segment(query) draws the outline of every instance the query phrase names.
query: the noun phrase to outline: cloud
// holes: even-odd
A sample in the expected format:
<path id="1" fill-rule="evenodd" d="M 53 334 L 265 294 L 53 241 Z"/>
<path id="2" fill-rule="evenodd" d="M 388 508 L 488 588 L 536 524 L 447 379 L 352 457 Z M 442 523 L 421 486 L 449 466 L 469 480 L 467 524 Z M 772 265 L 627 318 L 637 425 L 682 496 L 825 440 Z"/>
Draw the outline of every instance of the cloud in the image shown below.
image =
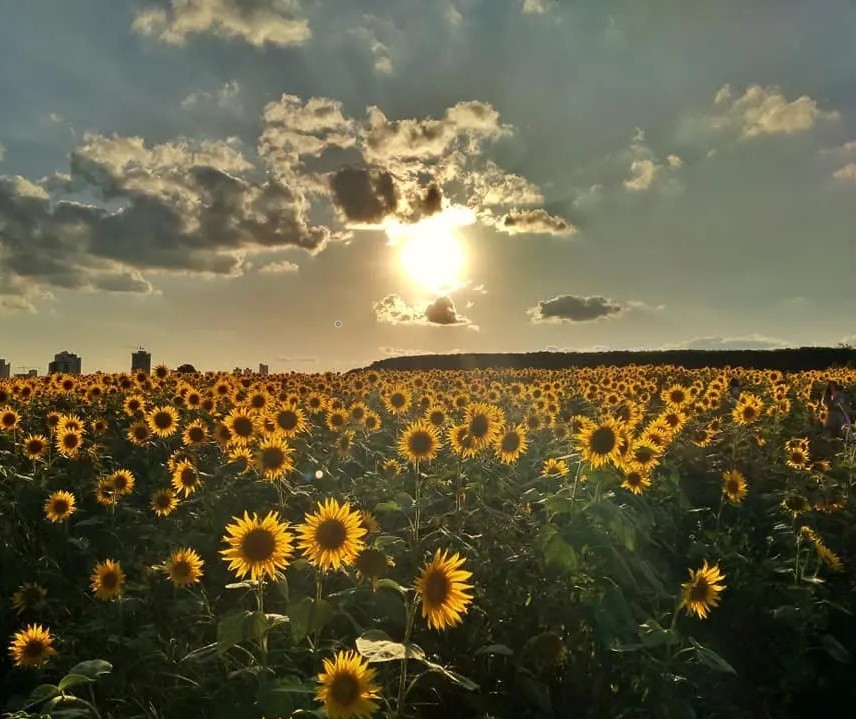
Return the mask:
<path id="1" fill-rule="evenodd" d="M 395 214 L 398 204 L 398 194 L 392 176 L 387 172 L 357 168 L 346 167 L 336 172 L 330 180 L 334 203 L 343 212 L 347 222 L 369 225 L 379 224 L 386 215 Z"/>
<path id="2" fill-rule="evenodd" d="M 552 0 L 522 0 L 522 10 L 523 14 L 541 15 L 545 14 L 553 3 Z"/>
<path id="3" fill-rule="evenodd" d="M 856 162 L 851 162 L 836 170 L 833 174 L 833 179 L 841 180 L 856 181 Z"/>
<path id="4" fill-rule="evenodd" d="M 637 192 L 648 190 L 659 180 L 671 172 L 677 171 L 683 167 L 683 160 L 675 154 L 668 154 L 663 162 L 659 162 L 654 152 L 646 143 L 645 131 L 638 127 L 634 129 L 634 134 L 628 153 L 630 160 L 630 177 L 624 180 L 623 184 L 626 189 Z"/>
<path id="5" fill-rule="evenodd" d="M 703 350 L 730 350 L 753 349 L 773 349 L 789 346 L 783 339 L 772 338 L 757 334 L 747 336 L 727 337 L 716 336 L 695 338 L 676 346 L 680 349 Z"/>
<path id="6" fill-rule="evenodd" d="M 229 39 L 239 39 L 259 48 L 266 45 L 289 46 L 303 45 L 312 36 L 308 22 L 303 15 L 299 0 L 157 0 L 156 7 L 143 10 L 136 14 L 132 26 L 134 32 L 169 44 L 182 45 L 192 36 L 206 34 Z"/>
<path id="7" fill-rule="evenodd" d="M 569 236 L 575 234 L 577 230 L 573 225 L 563 218 L 549 214 L 545 209 L 533 209 L 531 210 L 513 210 L 503 215 L 494 222 L 494 227 L 498 230 L 512 235 L 521 234 L 543 234 L 557 236 Z"/>
<path id="8" fill-rule="evenodd" d="M 278 261 L 270 262 L 260 267 L 258 271 L 267 274 L 274 274 L 293 273 L 299 271 L 299 265 L 289 261 L 282 260 Z"/>
<path id="9" fill-rule="evenodd" d="M 377 73 L 388 75 L 394 71 L 389 47 L 381 40 L 395 29 L 391 20 L 387 18 L 381 18 L 367 13 L 363 18 L 363 25 L 350 29 L 349 32 L 367 45 L 374 59 L 374 68 Z"/>
<path id="10" fill-rule="evenodd" d="M 225 83 L 217 90 L 213 92 L 200 90 L 196 90 L 192 92 L 182 100 L 180 104 L 183 109 L 191 109 L 197 107 L 201 107 L 212 105 L 224 110 L 240 111 L 241 107 L 239 97 L 241 90 L 240 85 L 236 79 Z"/>
<path id="11" fill-rule="evenodd" d="M 407 304 L 397 293 L 385 296 L 382 300 L 372 303 L 378 323 L 397 325 L 465 325 L 473 329 L 479 329 L 469 319 L 458 314 L 452 298 L 445 296 L 440 296 L 430 303 L 424 310 L 420 310 Z"/>
<path id="12" fill-rule="evenodd" d="M 0 162 L 2 162 L 5 156 L 6 148 L 0 142 Z"/>
<path id="13" fill-rule="evenodd" d="M 537 323 L 548 322 L 583 322 L 592 321 L 619 314 L 625 309 L 621 304 L 601 296 L 586 296 L 560 295 L 548 300 L 540 301 L 537 306 L 529 309 L 527 313 L 532 317 L 532 321 Z"/>
<path id="14" fill-rule="evenodd" d="M 277 361 L 283 362 L 296 363 L 314 363 L 318 361 L 316 357 L 300 356 L 276 356 Z"/>
<path id="15" fill-rule="evenodd" d="M 810 130 L 818 120 L 834 120 L 840 117 L 838 111 L 824 111 L 819 109 L 816 101 L 805 94 L 789 102 L 780 89 L 774 86 L 764 87 L 758 84 L 749 85 L 741 96 L 733 100 L 730 85 L 723 86 L 717 93 L 713 103 L 718 110 L 707 118 L 710 128 L 717 130 L 730 130 L 738 132 L 742 140 L 767 135 L 787 135 Z"/>

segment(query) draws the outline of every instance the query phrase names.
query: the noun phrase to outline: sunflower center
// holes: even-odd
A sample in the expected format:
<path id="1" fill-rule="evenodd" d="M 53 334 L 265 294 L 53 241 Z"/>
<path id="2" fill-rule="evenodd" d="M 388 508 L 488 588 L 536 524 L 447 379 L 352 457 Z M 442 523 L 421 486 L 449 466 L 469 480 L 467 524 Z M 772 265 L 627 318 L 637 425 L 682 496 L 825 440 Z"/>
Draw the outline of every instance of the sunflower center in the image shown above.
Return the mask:
<path id="1" fill-rule="evenodd" d="M 253 431 L 253 423 L 248 417 L 237 417 L 233 423 L 232 430 L 237 436 L 244 437 L 248 437 L 252 435 Z"/>
<path id="2" fill-rule="evenodd" d="M 402 408 L 405 404 L 406 399 L 404 395 L 400 393 L 394 393 L 390 399 L 390 404 L 394 407 L 398 409 Z"/>
<path id="3" fill-rule="evenodd" d="M 59 515 L 63 515 L 68 512 L 69 506 L 67 500 L 63 499 L 55 499 L 53 503 L 53 509 L 54 513 Z"/>
<path id="4" fill-rule="evenodd" d="M 471 435 L 476 438 L 481 438 L 485 436 L 489 429 L 489 422 L 486 416 L 482 415 L 476 415 L 471 421 L 468 428 Z"/>
<path id="5" fill-rule="evenodd" d="M 16 423 L 16 415 L 9 413 L 5 413 L 2 417 L 2 425 L 5 427 L 13 427 Z"/>
<path id="6" fill-rule="evenodd" d="M 189 438 L 192 442 L 197 443 L 203 441 L 205 436 L 202 427 L 195 426 L 190 429 L 188 434 Z"/>
<path id="7" fill-rule="evenodd" d="M 127 488 L 128 482 L 126 475 L 118 475 L 114 476 L 113 480 L 114 488 L 119 491 L 123 491 Z"/>
<path id="8" fill-rule="evenodd" d="M 173 423 L 172 415 L 169 412 L 161 411 L 154 414 L 153 421 L 157 428 L 162 430 L 170 428 Z"/>
<path id="9" fill-rule="evenodd" d="M 327 519 L 320 523 L 316 531 L 315 538 L 319 545 L 326 550 L 335 550 L 341 547 L 344 543 L 347 537 L 347 530 L 343 523 L 337 519 Z"/>
<path id="10" fill-rule="evenodd" d="M 616 435 L 610 427 L 600 427 L 593 432 L 590 441 L 590 447 L 595 453 L 604 455 L 610 453 L 615 447 L 617 439 Z"/>
<path id="11" fill-rule="evenodd" d="M 704 602 L 708 600 L 709 594 L 709 586 L 707 580 L 703 577 L 697 577 L 691 589 L 689 596 L 691 601 L 696 602 Z"/>
<path id="12" fill-rule="evenodd" d="M 39 440 L 31 440 L 27 446 L 27 451 L 32 454 L 36 454 L 40 453 L 43 449 L 43 443 Z"/>
<path id="13" fill-rule="evenodd" d="M 115 589 L 118 585 L 119 581 L 118 574 L 112 570 L 108 570 L 103 572 L 100 579 L 100 583 L 103 588 L 109 590 Z"/>
<path id="14" fill-rule="evenodd" d="M 242 552 L 245 558 L 253 562 L 261 562 L 269 560 L 273 554 L 276 546 L 274 537 L 269 530 L 261 528 L 256 528 L 247 533 L 244 538 L 241 545 Z"/>
<path id="15" fill-rule="evenodd" d="M 339 413 L 334 413 L 331 417 L 331 424 L 338 427 L 344 424 L 344 417 Z"/>
<path id="16" fill-rule="evenodd" d="M 45 645 L 40 639 L 30 639 L 23 648 L 23 656 L 32 659 L 41 657 L 45 650 Z"/>
<path id="17" fill-rule="evenodd" d="M 174 577 L 181 579 L 189 577 L 191 573 L 191 565 L 185 560 L 176 561 L 172 566 L 172 573 Z"/>
<path id="18" fill-rule="evenodd" d="M 160 494 L 156 496 L 155 501 L 156 506 L 161 509 L 165 509 L 169 507 L 171 503 L 171 497 L 166 494 Z"/>
<path id="19" fill-rule="evenodd" d="M 330 695 L 334 702 L 340 706 L 345 707 L 350 707 L 359 698 L 360 692 L 360 685 L 358 680 L 353 674 L 345 673 L 336 676 L 330 687 Z"/>
<path id="20" fill-rule="evenodd" d="M 354 420 L 361 421 L 365 415 L 365 410 L 361 407 L 356 407 L 351 410 L 351 415 Z"/>
<path id="21" fill-rule="evenodd" d="M 137 440 L 142 440 L 147 438 L 148 434 L 148 430 L 143 426 L 138 426 L 134 428 L 134 435 Z"/>
<path id="22" fill-rule="evenodd" d="M 450 583 L 445 573 L 435 570 L 425 580 L 424 595 L 430 604 L 436 606 L 442 605 L 447 599 L 450 589 Z"/>
<path id="23" fill-rule="evenodd" d="M 738 493 L 740 489 L 740 485 L 738 481 L 734 478 L 730 478 L 727 482 L 726 486 L 728 493 L 733 495 Z"/>
<path id="24" fill-rule="evenodd" d="M 284 464 L 285 458 L 285 454 L 281 448 L 277 447 L 267 447 L 261 451 L 261 462 L 264 469 L 278 469 Z"/>
<path id="25" fill-rule="evenodd" d="M 180 478 L 181 484 L 185 486 L 194 486 L 197 480 L 195 471 L 191 467 L 187 467 L 181 470 Z"/>
<path id="26" fill-rule="evenodd" d="M 506 453 L 514 453 L 521 447 L 521 437 L 515 432 L 510 432 L 505 435 L 502 440 L 502 451 Z"/>
<path id="27" fill-rule="evenodd" d="M 277 419 L 277 423 L 282 430 L 292 430 L 296 428 L 298 422 L 298 418 L 295 412 L 288 410 L 279 413 Z"/>
<path id="28" fill-rule="evenodd" d="M 413 433 L 409 439 L 408 444 L 409 449 L 414 455 L 421 456 L 429 453 L 433 447 L 432 437 L 428 433 L 423 431 Z"/>
<path id="29" fill-rule="evenodd" d="M 625 478 L 628 485 L 634 487 L 641 485 L 642 481 L 641 473 L 635 472 L 630 472 Z"/>
<path id="30" fill-rule="evenodd" d="M 69 449 L 73 449 L 77 447 L 79 443 L 78 436 L 74 433 L 68 433 L 63 436 L 63 444 L 64 448 Z"/>
<path id="31" fill-rule="evenodd" d="M 265 396 L 258 394 L 252 396 L 250 402 L 251 406 L 257 409 L 260 409 L 264 407 L 266 403 Z"/>
<path id="32" fill-rule="evenodd" d="M 444 413 L 439 411 L 434 411 L 429 415 L 429 419 L 432 424 L 439 426 L 443 424 L 445 419 Z"/>

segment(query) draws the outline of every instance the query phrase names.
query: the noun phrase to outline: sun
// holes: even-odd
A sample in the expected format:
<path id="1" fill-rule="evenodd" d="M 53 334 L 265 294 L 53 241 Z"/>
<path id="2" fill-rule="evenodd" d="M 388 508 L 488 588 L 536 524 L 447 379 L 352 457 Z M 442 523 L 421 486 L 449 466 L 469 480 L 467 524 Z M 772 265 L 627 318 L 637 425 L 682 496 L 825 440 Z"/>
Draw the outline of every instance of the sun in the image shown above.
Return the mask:
<path id="1" fill-rule="evenodd" d="M 456 233 L 456 228 L 472 223 L 469 212 L 458 208 L 447 208 L 441 212 L 411 224 L 394 221 L 387 224 L 386 230 L 391 244 L 398 249 L 398 261 L 400 268 L 410 281 L 435 295 L 447 294 L 463 286 L 463 273 L 466 268 L 467 260 L 464 244 Z"/>

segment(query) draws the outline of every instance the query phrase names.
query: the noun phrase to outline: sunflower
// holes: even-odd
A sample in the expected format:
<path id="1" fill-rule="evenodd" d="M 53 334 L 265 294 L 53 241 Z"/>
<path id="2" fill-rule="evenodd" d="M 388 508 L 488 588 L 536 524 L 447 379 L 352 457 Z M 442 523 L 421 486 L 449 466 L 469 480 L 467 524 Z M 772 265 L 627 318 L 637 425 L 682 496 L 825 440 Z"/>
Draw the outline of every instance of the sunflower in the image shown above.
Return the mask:
<path id="1" fill-rule="evenodd" d="M 362 516 L 360 511 L 352 510 L 348 501 L 341 505 L 333 498 L 329 498 L 323 502 L 318 502 L 318 511 L 313 514 L 306 514 L 304 523 L 297 528 L 300 548 L 312 564 L 322 569 L 336 569 L 353 564 L 357 556 L 364 547 L 363 538 L 367 531 L 362 525 Z"/>
<path id="2" fill-rule="evenodd" d="M 409 462 L 430 461 L 436 457 L 440 446 L 440 440 L 437 428 L 427 420 L 416 420 L 405 429 L 398 441 L 398 454 Z"/>
<path id="3" fill-rule="evenodd" d="M 105 476 L 98 479 L 95 486 L 94 492 L 98 503 L 103 506 L 111 506 L 117 503 L 119 496 L 115 489 L 109 476 Z"/>
<path id="4" fill-rule="evenodd" d="M 23 451 L 26 457 L 31 460 L 36 460 L 46 453 L 49 445 L 49 441 L 45 436 L 30 434 L 23 441 L 22 445 Z"/>
<path id="5" fill-rule="evenodd" d="M 260 421 L 258 415 L 246 408 L 236 407 L 225 418 L 224 423 L 230 434 L 229 442 L 238 445 L 245 445 L 249 443 L 253 436 L 259 429 Z"/>
<path id="6" fill-rule="evenodd" d="M 140 395 L 129 395 L 123 402 L 123 410 L 126 415 L 130 417 L 136 416 L 143 411 L 145 404 L 144 398 Z"/>
<path id="7" fill-rule="evenodd" d="M 368 408 L 364 402 L 356 402 L 350 406 L 348 410 L 348 414 L 351 421 L 361 425 L 364 421 L 368 410 Z"/>
<path id="8" fill-rule="evenodd" d="M 155 407 L 145 414 L 145 419 L 151 432 L 158 437 L 167 438 L 175 434 L 178 430 L 178 412 L 173 406 L 167 405 Z"/>
<path id="9" fill-rule="evenodd" d="M 439 429 L 445 425 L 447 418 L 446 410 L 441 405 L 432 405 L 427 408 L 424 414 L 424 419 L 426 420 Z"/>
<path id="10" fill-rule="evenodd" d="M 361 520 L 360 521 L 361 526 L 366 530 L 366 536 L 380 532 L 380 525 L 376 517 L 372 512 L 360 511 Z"/>
<path id="11" fill-rule="evenodd" d="M 164 571 L 175 586 L 181 588 L 199 582 L 202 575 L 203 559 L 191 548 L 179 548 L 173 552 L 164 565 Z"/>
<path id="12" fill-rule="evenodd" d="M 527 432 L 523 425 L 508 427 L 503 434 L 498 437 L 494 446 L 494 451 L 502 463 L 507 464 L 514 464 L 527 449 Z"/>
<path id="13" fill-rule="evenodd" d="M 467 592 L 474 587 L 465 582 L 472 576 L 470 572 L 461 568 L 465 560 L 456 553 L 449 557 L 448 550 L 437 550 L 432 560 L 424 565 L 416 582 L 416 590 L 422 599 L 422 616 L 427 619 L 429 627 L 440 630 L 460 624 L 472 601 L 472 595 Z"/>
<path id="14" fill-rule="evenodd" d="M 689 392 L 686 388 L 678 384 L 674 384 L 661 392 L 661 399 L 667 407 L 674 408 L 680 408 L 691 399 Z"/>
<path id="15" fill-rule="evenodd" d="M 348 419 L 347 415 L 343 410 L 331 408 L 327 410 L 325 417 L 325 424 L 332 432 L 340 432 L 345 428 Z"/>
<path id="16" fill-rule="evenodd" d="M 65 521 L 76 511 L 75 498 L 73 494 L 69 492 L 60 490 L 54 492 L 49 496 L 44 505 L 44 510 L 46 518 L 52 522 L 57 523 Z"/>
<path id="17" fill-rule="evenodd" d="M 29 611 L 38 611 L 44 608 L 46 604 L 47 590 L 39 584 L 33 583 L 25 583 L 18 588 L 12 595 L 12 605 L 19 615 Z"/>
<path id="18" fill-rule="evenodd" d="M 68 458 L 73 458 L 77 455 L 79 450 L 82 445 L 83 439 L 81 433 L 73 430 L 62 430 L 57 433 L 55 444 L 58 452 Z"/>
<path id="19" fill-rule="evenodd" d="M 150 501 L 150 507 L 155 514 L 160 517 L 167 517 L 178 505 L 179 501 L 172 489 L 168 487 L 157 489 L 151 496 Z"/>
<path id="20" fill-rule="evenodd" d="M 541 470 L 541 476 L 544 477 L 552 475 L 558 475 L 564 477 L 568 475 L 569 471 L 567 463 L 562 459 L 549 458 L 543 462 Z"/>
<path id="21" fill-rule="evenodd" d="M 368 580 L 372 587 L 373 591 L 376 591 L 378 584 L 378 580 L 386 575 L 389 565 L 389 561 L 384 553 L 378 549 L 368 548 L 362 551 L 357 558 L 355 564 L 358 579 L 360 582 Z"/>
<path id="22" fill-rule="evenodd" d="M 135 486 L 135 478 L 131 471 L 126 469 L 118 469 L 108 475 L 108 479 L 111 483 L 118 496 L 130 494 Z"/>
<path id="23" fill-rule="evenodd" d="M 241 475 L 248 473 L 252 468 L 255 461 L 255 457 L 251 448 L 244 446 L 236 446 L 230 448 L 228 454 L 228 460 L 230 464 L 236 465 L 237 472 Z"/>
<path id="24" fill-rule="evenodd" d="M 52 645 L 54 640 L 48 629 L 39 624 L 29 624 L 26 628 L 15 633 L 9 646 L 9 652 L 13 659 L 15 667 L 36 667 L 41 665 L 56 651 Z"/>
<path id="25" fill-rule="evenodd" d="M 474 457 L 477 453 L 474 442 L 468 431 L 468 424 L 459 424 L 449 428 L 447 437 L 452 451 L 462 459 L 470 458 Z"/>
<path id="26" fill-rule="evenodd" d="M 186 499 L 202 485 L 202 481 L 193 462 L 187 459 L 179 462 L 172 474 L 171 483 L 177 493 L 182 493 Z"/>
<path id="27" fill-rule="evenodd" d="M 384 405 L 388 413 L 397 416 L 404 414 L 408 411 L 412 403 L 412 395 L 405 387 L 396 387 L 391 389 L 388 393 L 383 394 L 382 399 Z"/>
<path id="28" fill-rule="evenodd" d="M 111 559 L 107 559 L 97 564 L 96 565 L 91 575 L 91 587 L 97 598 L 105 601 L 114 598 L 118 598 L 123 594 L 125 581 L 125 575 L 119 562 Z"/>
<path id="29" fill-rule="evenodd" d="M 380 430 L 382 425 L 380 415 L 373 411 L 369 410 L 363 422 L 364 426 L 368 432 L 376 432 Z"/>
<path id="30" fill-rule="evenodd" d="M 624 472 L 624 479 L 621 486 L 633 493 L 639 495 L 651 486 L 651 480 L 647 473 L 636 468 L 630 468 Z"/>
<path id="31" fill-rule="evenodd" d="M 814 545 L 817 553 L 821 560 L 834 572 L 842 572 L 844 568 L 841 559 L 831 550 L 827 546 L 818 540 Z"/>
<path id="32" fill-rule="evenodd" d="M 338 457 L 344 459 L 350 457 L 354 446 L 354 438 L 355 434 L 353 430 L 344 430 L 336 436 L 334 444 L 336 453 Z"/>
<path id="33" fill-rule="evenodd" d="M 20 419 L 20 415 L 15 410 L 8 406 L 5 406 L 0 412 L 0 430 L 11 432 L 18 428 Z"/>
<path id="34" fill-rule="evenodd" d="M 811 464 L 807 444 L 805 445 L 796 445 L 792 447 L 786 448 L 786 465 L 790 468 L 797 470 L 807 470 Z"/>
<path id="35" fill-rule="evenodd" d="M 718 565 L 709 566 L 706 559 L 699 570 L 689 570 L 690 576 L 690 581 L 682 585 L 681 607 L 686 607 L 688 613 L 697 615 L 701 619 L 706 618 L 710 609 L 718 605 L 719 601 L 719 594 L 727 587 L 721 583 L 725 577 L 721 572 Z"/>
<path id="36" fill-rule="evenodd" d="M 149 441 L 151 437 L 151 432 L 145 421 L 141 420 L 137 420 L 131 424 L 126 433 L 126 436 L 131 443 L 137 446 L 145 446 Z"/>
<path id="37" fill-rule="evenodd" d="M 200 419 L 196 419 L 186 426 L 182 434 L 182 440 L 184 445 L 188 447 L 197 447 L 206 441 L 208 434 L 207 428 L 205 422 Z"/>
<path id="38" fill-rule="evenodd" d="M 90 423 L 90 425 L 94 434 L 100 435 L 106 432 L 109 426 L 107 420 L 103 418 L 99 417 L 94 419 Z"/>
<path id="39" fill-rule="evenodd" d="M 722 491 L 729 501 L 735 504 L 739 504 L 745 497 L 747 493 L 747 483 L 745 477 L 740 471 L 735 469 L 724 472 L 722 476 L 723 482 Z"/>
<path id="40" fill-rule="evenodd" d="M 594 424 L 584 429 L 580 434 L 576 435 L 579 444 L 582 457 L 592 468 L 596 469 L 611 462 L 617 465 L 621 452 L 621 443 L 619 439 L 621 427 L 613 418 L 607 418 L 598 424 Z"/>
<path id="41" fill-rule="evenodd" d="M 781 506 L 791 514 L 794 518 L 800 514 L 801 514 L 810 510 L 811 506 L 808 500 L 801 495 L 795 494 L 789 494 L 781 501 Z"/>
<path id="42" fill-rule="evenodd" d="M 294 464 L 291 456 L 295 450 L 290 448 L 285 440 L 275 435 L 272 435 L 259 444 L 256 454 L 256 464 L 258 472 L 267 480 L 276 480 L 294 469 Z"/>
<path id="43" fill-rule="evenodd" d="M 277 429 L 287 438 L 291 438 L 301 433 L 306 431 L 308 425 L 303 411 L 297 407 L 284 407 L 270 414 L 269 417 L 274 423 Z"/>
<path id="44" fill-rule="evenodd" d="M 233 517 L 235 523 L 227 526 L 225 530 L 228 536 L 223 536 L 222 541 L 230 545 L 228 549 L 221 550 L 221 554 L 239 579 L 249 576 L 254 580 L 259 580 L 266 575 L 272 579 L 276 578 L 277 571 L 286 567 L 294 550 L 293 537 L 288 528 L 287 523 L 281 522 L 277 513 L 271 512 L 261 520 L 254 512 L 251 518 L 245 511 L 243 518 Z"/>
<path id="45" fill-rule="evenodd" d="M 746 393 L 742 393 L 738 402 L 732 411 L 732 418 L 735 423 L 746 425 L 751 424 L 760 418 L 762 406 L 761 400 L 757 396 Z"/>
<path id="46" fill-rule="evenodd" d="M 317 679 L 320 685 L 316 693 L 316 700 L 322 703 L 329 719 L 365 719 L 375 713 L 380 708 L 375 700 L 379 698 L 380 687 L 375 683 L 376 671 L 368 666 L 367 662 L 354 651 L 339 651 L 332 660 L 328 659 L 323 660 L 324 671 L 318 675 Z"/>

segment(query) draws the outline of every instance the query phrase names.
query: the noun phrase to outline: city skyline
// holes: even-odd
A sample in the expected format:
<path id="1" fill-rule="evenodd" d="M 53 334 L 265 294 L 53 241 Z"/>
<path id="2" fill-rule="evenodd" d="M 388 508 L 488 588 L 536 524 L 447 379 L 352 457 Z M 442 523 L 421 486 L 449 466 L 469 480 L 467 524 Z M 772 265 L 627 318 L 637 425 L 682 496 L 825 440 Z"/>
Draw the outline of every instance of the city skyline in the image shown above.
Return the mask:
<path id="1" fill-rule="evenodd" d="M 856 7 L 840 0 L 812 9 L 793 0 L 762 4 L 727 0 L 705 7 L 654 0 L 581 2 L 558 0 L 354 0 L 339 8 L 316 0 L 232 2 L 207 0 L 82 0 L 74 4 L 34 0 L 8 4 L 0 31 L 0 66 L 6 68 L 0 92 L 0 337 L 15 339 L 14 365 L 42 362 L 60 346 L 78 347 L 88 367 L 124 371 L 124 348 L 143 342 L 168 366 L 229 367 L 268 363 L 273 370 L 342 371 L 396 354 L 624 349 L 832 346 L 855 337 L 856 299 L 847 290 L 856 261 L 856 97 L 851 80 L 856 60 Z"/>

